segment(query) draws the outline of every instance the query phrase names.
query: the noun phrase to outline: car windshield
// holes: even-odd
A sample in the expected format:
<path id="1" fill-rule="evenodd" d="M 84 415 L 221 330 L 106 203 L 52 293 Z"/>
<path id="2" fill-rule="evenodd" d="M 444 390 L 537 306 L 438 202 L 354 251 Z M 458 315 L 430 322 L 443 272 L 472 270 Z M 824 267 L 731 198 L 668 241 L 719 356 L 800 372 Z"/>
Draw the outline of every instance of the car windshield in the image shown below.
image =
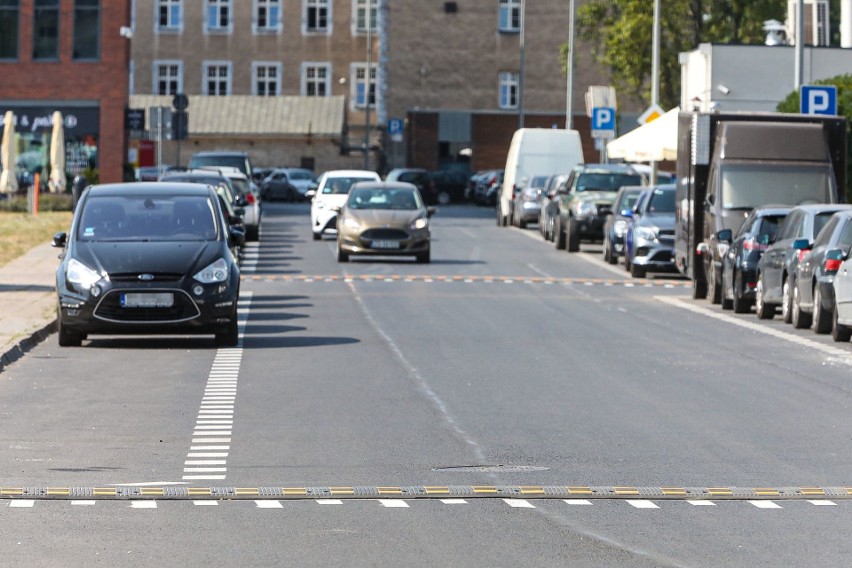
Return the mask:
<path id="1" fill-rule="evenodd" d="M 214 206 L 206 196 L 129 195 L 125 196 L 96 196 L 85 201 L 77 229 L 77 239 L 83 241 L 186 241 L 213 240 L 217 238 L 217 229 Z"/>
<path id="2" fill-rule="evenodd" d="M 784 215 L 771 215 L 762 218 L 759 224 L 758 234 L 763 235 L 767 235 L 769 239 L 769 242 L 774 242 L 780 225 L 786 216 Z"/>
<path id="3" fill-rule="evenodd" d="M 671 190 L 655 189 L 651 195 L 647 210 L 650 213 L 675 213 L 675 191 Z"/>
<path id="4" fill-rule="evenodd" d="M 327 179 L 322 190 L 322 194 L 347 194 L 354 183 L 365 181 L 375 181 L 375 178 L 353 177 L 336 177 Z"/>
<path id="5" fill-rule="evenodd" d="M 546 183 L 548 179 L 548 176 L 534 176 L 530 181 L 528 185 L 530 187 L 539 189 L 544 188 Z"/>
<path id="6" fill-rule="evenodd" d="M 289 179 L 294 180 L 300 180 L 310 181 L 313 177 L 309 172 L 297 171 L 292 171 L 287 173 Z"/>
<path id="7" fill-rule="evenodd" d="M 784 205 L 795 205 L 811 203 L 832 203 L 832 175 L 829 167 L 800 165 L 784 166 L 769 164 L 764 166 L 729 164 L 724 166 L 721 171 L 722 207 L 726 209 L 749 209 L 769 203 Z"/>
<path id="8" fill-rule="evenodd" d="M 347 204 L 348 208 L 361 210 L 372 209 L 397 210 L 415 210 L 421 208 L 421 204 L 418 195 L 415 191 L 407 189 L 382 189 L 356 188 L 350 194 Z"/>
<path id="9" fill-rule="evenodd" d="M 240 195 L 244 195 L 250 192 L 250 186 L 248 180 L 239 178 L 230 178 L 232 184 L 234 188 Z"/>
<path id="10" fill-rule="evenodd" d="M 828 222 L 832 217 L 835 211 L 825 211 L 827 212 L 822 212 L 815 215 L 813 223 L 813 230 L 810 239 L 811 241 L 819 234 L 822 229 Z"/>
<path id="11" fill-rule="evenodd" d="M 580 192 L 585 191 L 617 191 L 621 186 L 636 185 L 641 185 L 643 181 L 641 175 L 636 174 L 618 173 L 584 173 L 579 175 L 576 187 L 576 191 Z"/>

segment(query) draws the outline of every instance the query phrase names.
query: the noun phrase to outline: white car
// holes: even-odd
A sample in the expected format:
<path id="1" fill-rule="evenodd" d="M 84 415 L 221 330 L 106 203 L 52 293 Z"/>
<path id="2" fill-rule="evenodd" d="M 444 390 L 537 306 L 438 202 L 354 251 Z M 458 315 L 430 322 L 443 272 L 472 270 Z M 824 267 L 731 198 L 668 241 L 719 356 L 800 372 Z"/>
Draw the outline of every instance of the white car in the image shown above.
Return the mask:
<path id="1" fill-rule="evenodd" d="M 256 184 L 249 179 L 240 169 L 233 167 L 217 166 L 219 167 L 203 167 L 202 169 L 209 169 L 218 171 L 221 175 L 229 179 L 236 193 L 240 199 L 240 206 L 244 208 L 245 213 L 243 217 L 243 221 L 246 229 L 246 240 L 253 241 L 259 240 L 259 230 L 261 219 L 261 206 L 260 191 Z"/>
<path id="2" fill-rule="evenodd" d="M 381 181 L 380 177 L 376 172 L 364 170 L 332 170 L 321 175 L 318 181 L 317 189 L 309 191 L 307 196 L 312 198 L 311 211 L 311 227 L 313 240 L 320 240 L 324 231 L 332 229 L 336 230 L 336 223 L 338 211 L 345 204 L 350 187 L 356 182 L 367 181 Z"/>
<path id="3" fill-rule="evenodd" d="M 835 305 L 833 317 L 832 335 L 835 341 L 849 341 L 852 336 L 852 260 L 847 253 L 847 258 L 841 264 L 833 280 L 833 284 L 835 299 Z"/>

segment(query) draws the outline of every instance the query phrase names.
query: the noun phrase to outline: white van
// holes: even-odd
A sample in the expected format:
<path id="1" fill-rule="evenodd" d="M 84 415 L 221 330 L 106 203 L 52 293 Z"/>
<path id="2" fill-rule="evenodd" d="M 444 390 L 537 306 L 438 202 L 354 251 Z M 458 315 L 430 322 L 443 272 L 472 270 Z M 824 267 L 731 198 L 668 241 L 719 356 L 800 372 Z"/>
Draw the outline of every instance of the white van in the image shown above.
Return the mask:
<path id="1" fill-rule="evenodd" d="M 574 167 L 584 163 L 580 134 L 575 130 L 536 128 L 521 128 L 514 133 L 507 158 L 505 169 L 505 175 L 497 206 L 497 224 L 503 226 L 511 225 L 511 220 L 514 197 L 533 176 L 570 173 Z"/>

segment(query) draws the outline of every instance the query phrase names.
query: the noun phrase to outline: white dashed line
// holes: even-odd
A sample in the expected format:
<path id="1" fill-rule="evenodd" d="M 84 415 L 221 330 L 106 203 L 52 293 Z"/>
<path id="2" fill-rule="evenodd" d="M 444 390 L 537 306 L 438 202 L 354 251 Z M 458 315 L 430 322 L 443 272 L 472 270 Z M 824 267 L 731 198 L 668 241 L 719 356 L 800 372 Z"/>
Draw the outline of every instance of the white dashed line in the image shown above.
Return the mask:
<path id="1" fill-rule="evenodd" d="M 71 503 L 72 506 L 95 506 L 96 502 L 95 500 L 72 500 Z"/>
<path id="2" fill-rule="evenodd" d="M 627 500 L 627 503 L 634 507 L 638 509 L 657 509 L 659 508 L 656 504 L 651 501 L 647 500 Z"/>
<path id="3" fill-rule="evenodd" d="M 377 501 L 387 508 L 409 508 L 408 503 L 402 500 L 390 499 L 381 499 Z"/>
<path id="4" fill-rule="evenodd" d="M 284 507 L 281 502 L 274 500 L 256 500 L 255 503 L 257 508 L 264 509 L 280 509 Z"/>
<path id="5" fill-rule="evenodd" d="M 467 500 L 463 499 L 440 499 L 441 503 L 450 505 L 461 504 L 467 504 L 468 502 Z"/>
<path id="6" fill-rule="evenodd" d="M 695 506 L 714 506 L 717 504 L 713 502 L 705 500 L 688 500 L 687 502 L 692 505 Z"/>
<path id="7" fill-rule="evenodd" d="M 582 499 L 565 499 L 567 500 L 563 500 L 566 504 L 573 505 L 592 505 L 592 502 L 588 500 Z"/>
<path id="8" fill-rule="evenodd" d="M 832 501 L 824 500 L 809 500 L 808 502 L 816 506 L 837 506 L 837 503 Z"/>
<path id="9" fill-rule="evenodd" d="M 35 500 L 12 500 L 9 504 L 9 508 L 30 508 L 34 507 Z"/>
<path id="10" fill-rule="evenodd" d="M 782 509 L 782 507 L 776 503 L 772 501 L 758 500 L 750 500 L 747 502 L 760 509 Z"/>
<path id="11" fill-rule="evenodd" d="M 529 502 L 529 501 L 521 499 L 503 499 L 503 501 L 511 507 L 516 508 L 530 508 L 534 509 L 536 507 Z"/>
<path id="12" fill-rule="evenodd" d="M 136 509 L 156 509 L 157 505 L 156 501 L 130 501 L 130 507 Z"/>
<path id="13" fill-rule="evenodd" d="M 342 505 L 343 501 L 342 500 L 330 499 L 319 499 L 315 502 L 321 505 Z"/>

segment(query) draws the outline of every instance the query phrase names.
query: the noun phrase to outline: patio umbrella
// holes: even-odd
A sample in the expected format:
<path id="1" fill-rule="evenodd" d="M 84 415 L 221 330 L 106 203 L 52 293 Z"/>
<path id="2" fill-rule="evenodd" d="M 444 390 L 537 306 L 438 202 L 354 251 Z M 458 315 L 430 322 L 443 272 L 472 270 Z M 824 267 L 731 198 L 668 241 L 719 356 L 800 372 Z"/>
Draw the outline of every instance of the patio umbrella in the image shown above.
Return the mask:
<path id="1" fill-rule="evenodd" d="M 64 123 L 62 113 L 56 110 L 53 114 L 53 126 L 50 150 L 50 157 L 51 169 L 49 177 L 49 186 L 52 192 L 64 192 L 66 184 L 65 160 Z"/>
<path id="2" fill-rule="evenodd" d="M 5 193 L 13 193 L 17 191 L 16 165 L 15 122 L 15 117 L 13 111 L 7 111 L 4 118 L 4 127 L 2 139 L 2 144 L 0 144 L 0 166 L 2 166 L 2 173 L 0 173 L 0 192 Z"/>

